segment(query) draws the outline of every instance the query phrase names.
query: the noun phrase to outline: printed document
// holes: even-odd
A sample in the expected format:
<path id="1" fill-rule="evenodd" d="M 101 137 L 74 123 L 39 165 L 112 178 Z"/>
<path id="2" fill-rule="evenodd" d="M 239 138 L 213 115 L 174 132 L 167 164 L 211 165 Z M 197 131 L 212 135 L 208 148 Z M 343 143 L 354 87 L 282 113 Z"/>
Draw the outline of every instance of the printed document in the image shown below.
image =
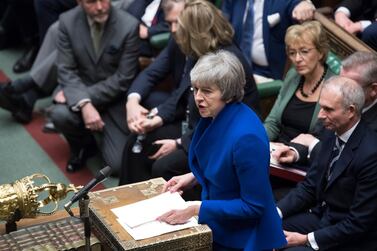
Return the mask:
<path id="1" fill-rule="evenodd" d="M 118 221 L 135 240 L 139 240 L 156 236 L 166 233 L 180 230 L 198 225 L 196 218 L 192 217 L 189 221 L 184 224 L 172 225 L 155 220 L 156 218 L 169 211 L 175 209 L 183 209 L 187 207 L 186 203 L 178 193 L 173 193 L 167 192 L 160 195 L 141 201 L 135 203 L 112 209 L 112 211 L 117 217 Z"/>

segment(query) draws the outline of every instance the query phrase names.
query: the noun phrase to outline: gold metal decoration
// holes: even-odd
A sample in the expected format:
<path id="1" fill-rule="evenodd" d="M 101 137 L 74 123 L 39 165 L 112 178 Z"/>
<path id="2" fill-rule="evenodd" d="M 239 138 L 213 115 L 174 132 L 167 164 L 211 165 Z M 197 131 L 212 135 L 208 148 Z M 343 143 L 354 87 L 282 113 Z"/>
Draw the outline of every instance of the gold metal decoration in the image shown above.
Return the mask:
<path id="1" fill-rule="evenodd" d="M 19 221 L 22 218 L 33 218 L 39 215 L 49 215 L 54 213 L 58 207 L 58 201 L 64 199 L 70 191 L 77 192 L 82 186 L 75 187 L 73 184 L 65 185 L 61 183 L 51 183 L 50 179 L 46 175 L 37 173 L 32 175 L 22 178 L 10 184 L 6 184 L 0 185 L 0 220 L 11 222 Z M 53 209 L 43 212 L 42 209 L 51 203 L 53 205 Z"/>

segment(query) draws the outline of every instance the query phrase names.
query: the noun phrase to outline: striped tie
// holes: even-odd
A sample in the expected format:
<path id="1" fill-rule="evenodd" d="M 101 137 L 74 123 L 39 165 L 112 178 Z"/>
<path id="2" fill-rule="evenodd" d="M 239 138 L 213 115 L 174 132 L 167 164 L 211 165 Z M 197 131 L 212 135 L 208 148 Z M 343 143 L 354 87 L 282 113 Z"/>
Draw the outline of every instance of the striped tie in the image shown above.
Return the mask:
<path id="1" fill-rule="evenodd" d="M 336 162 L 339 159 L 344 142 L 338 137 L 336 137 L 336 141 L 331 155 L 331 159 L 328 170 L 327 175 L 327 180 L 329 181 L 333 172 Z"/>

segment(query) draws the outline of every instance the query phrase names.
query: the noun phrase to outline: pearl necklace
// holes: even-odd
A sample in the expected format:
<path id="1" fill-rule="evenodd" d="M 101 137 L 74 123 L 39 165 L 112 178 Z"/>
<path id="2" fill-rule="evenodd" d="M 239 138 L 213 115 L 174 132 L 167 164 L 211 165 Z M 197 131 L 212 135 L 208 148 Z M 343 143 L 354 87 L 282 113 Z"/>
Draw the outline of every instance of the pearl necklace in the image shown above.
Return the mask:
<path id="1" fill-rule="evenodd" d="M 300 92 L 303 97 L 307 98 L 315 92 L 322 82 L 327 72 L 327 67 L 325 64 L 323 74 L 317 82 L 312 89 L 309 94 L 306 94 L 303 89 L 304 87 L 305 78 L 303 76 L 300 78 L 299 87 Z"/>

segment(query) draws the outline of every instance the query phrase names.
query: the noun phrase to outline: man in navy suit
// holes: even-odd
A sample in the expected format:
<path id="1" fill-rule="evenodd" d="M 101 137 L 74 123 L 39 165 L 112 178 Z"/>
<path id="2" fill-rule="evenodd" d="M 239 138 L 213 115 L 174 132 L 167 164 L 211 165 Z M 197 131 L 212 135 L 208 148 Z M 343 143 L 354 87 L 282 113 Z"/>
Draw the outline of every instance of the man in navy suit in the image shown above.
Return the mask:
<path id="1" fill-rule="evenodd" d="M 367 126 L 361 118 L 361 110 L 365 101 L 363 89 L 353 80 L 343 77 L 334 77 L 325 82 L 319 101 L 321 108 L 318 116 L 328 130 L 324 133 L 323 142 L 318 156 L 311 166 L 304 181 L 301 183 L 277 204 L 279 213 L 283 218 L 283 226 L 288 243 L 286 250 L 357 250 L 368 251 L 376 250 L 377 242 L 377 134 Z"/>
<path id="2" fill-rule="evenodd" d="M 222 11 L 229 19 L 235 31 L 235 42 L 239 44 L 246 57 L 253 65 L 253 70 L 255 74 L 274 79 L 282 79 L 283 76 L 286 58 L 284 38 L 286 29 L 296 21 L 304 21 L 312 18 L 314 13 L 315 7 L 310 1 L 292 0 L 281 1 L 277 0 L 223 0 Z M 253 4 L 253 28 L 246 27 L 248 11 L 250 4 Z M 245 41 L 251 32 L 252 45 L 245 43 Z"/>

